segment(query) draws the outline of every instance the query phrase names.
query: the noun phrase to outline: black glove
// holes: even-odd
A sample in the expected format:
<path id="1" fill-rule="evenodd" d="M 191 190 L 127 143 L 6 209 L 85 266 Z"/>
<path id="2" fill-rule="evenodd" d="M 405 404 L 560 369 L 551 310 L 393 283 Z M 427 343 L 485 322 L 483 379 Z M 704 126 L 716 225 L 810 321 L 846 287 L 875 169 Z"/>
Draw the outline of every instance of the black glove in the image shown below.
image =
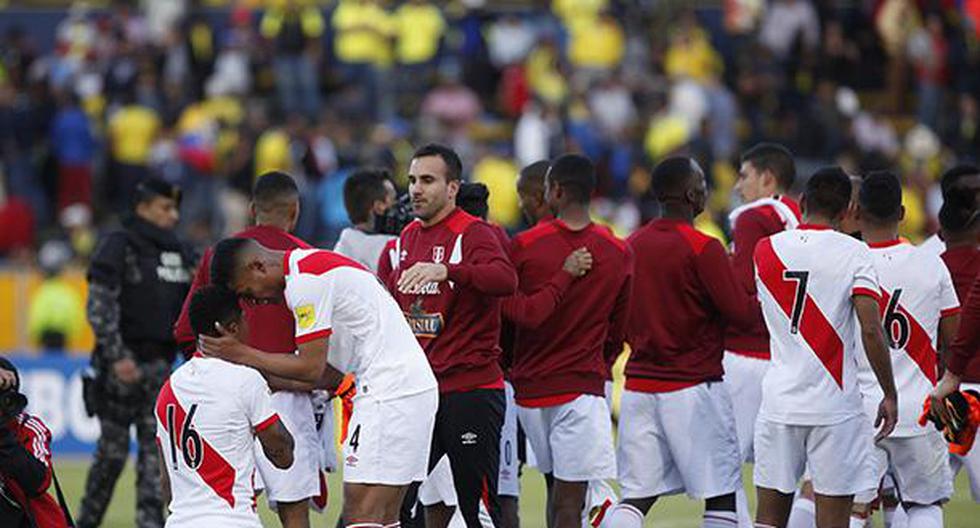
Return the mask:
<path id="1" fill-rule="evenodd" d="M 45 492 L 41 487 L 44 482 L 46 474 L 46 465 L 32 456 L 18 441 L 13 431 L 7 426 L 0 426 L 0 468 L 0 472 L 16 481 L 28 497 L 36 497 Z"/>

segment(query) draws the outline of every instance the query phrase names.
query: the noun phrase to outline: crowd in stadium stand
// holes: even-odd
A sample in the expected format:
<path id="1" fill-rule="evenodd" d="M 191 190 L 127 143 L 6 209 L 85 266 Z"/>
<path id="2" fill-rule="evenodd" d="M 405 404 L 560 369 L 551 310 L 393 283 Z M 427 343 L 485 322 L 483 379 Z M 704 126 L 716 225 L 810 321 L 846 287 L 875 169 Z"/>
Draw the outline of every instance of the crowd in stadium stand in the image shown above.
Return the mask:
<path id="1" fill-rule="evenodd" d="M 305 208 L 296 234 L 327 247 L 347 223 L 340 192 L 345 175 L 358 166 L 388 166 L 401 189 L 412 146 L 438 139 L 462 154 L 468 178 L 490 187 L 490 219 L 512 229 L 521 223 L 513 184 L 519 167 L 567 151 L 580 151 L 596 162 L 601 176 L 596 211 L 623 234 L 654 214 L 648 190 L 651 164 L 673 153 L 690 153 L 706 168 L 713 197 L 698 226 L 724 239 L 740 148 L 764 139 L 781 141 L 797 154 L 803 175 L 824 164 L 837 163 L 854 172 L 886 167 L 899 169 L 908 190 L 903 235 L 917 241 L 935 231 L 939 173 L 954 162 L 975 159 L 980 145 L 980 20 L 978 2 L 879 0 L 841 9 L 810 0 L 732 1 L 693 11 L 686 2 L 579 0 L 528 2 L 342 0 L 323 3 L 300 0 L 268 0 L 205 10 L 177 2 L 150 2 L 146 12 L 121 3 L 105 9 L 67 8 L 49 50 L 39 45 L 32 31 L 8 25 L 0 50 L 0 259 L 30 263 L 46 240 L 62 240 L 84 261 L 101 230 L 114 224 L 136 182 L 154 173 L 184 188 L 181 231 L 201 247 L 247 224 L 247 193 L 256 175 L 271 169 L 284 169 L 302 182 Z"/>

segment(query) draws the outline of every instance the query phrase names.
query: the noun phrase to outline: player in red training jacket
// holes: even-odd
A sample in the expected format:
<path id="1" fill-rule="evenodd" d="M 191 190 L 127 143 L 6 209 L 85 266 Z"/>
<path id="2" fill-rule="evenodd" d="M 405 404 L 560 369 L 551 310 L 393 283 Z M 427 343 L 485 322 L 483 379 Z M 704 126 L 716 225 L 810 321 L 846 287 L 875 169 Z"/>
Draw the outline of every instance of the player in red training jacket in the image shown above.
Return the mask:
<path id="1" fill-rule="evenodd" d="M 320 496 L 326 481 L 319 468 L 332 471 L 336 463 L 331 412 L 326 413 L 320 430 L 329 430 L 324 442 L 318 435 L 309 391 L 296 392 L 279 390 L 272 395 L 273 406 L 294 438 L 296 463 L 286 469 L 276 468 L 260 450 L 256 450 L 257 467 L 269 501 L 275 503 L 279 517 L 285 528 L 302 528 L 308 526 L 308 498 Z M 293 179 L 286 174 L 274 171 L 262 175 L 255 184 L 251 206 L 256 225 L 237 233 L 233 237 L 253 239 L 271 250 L 310 249 L 309 244 L 290 234 L 299 216 L 299 192 Z M 251 331 L 246 344 L 265 352 L 291 354 L 296 350 L 294 335 L 295 324 L 293 316 L 285 303 L 258 303 L 242 300 L 243 315 Z M 191 327 L 189 316 L 190 303 L 196 291 L 210 283 L 209 273 L 213 252 L 210 247 L 203 257 L 174 328 L 174 336 L 179 346 L 188 354 L 193 353 L 196 345 L 196 336 Z M 271 378 L 270 385 L 275 389 L 286 388 Z M 325 505 L 326 493 L 317 499 Z M 322 457 L 320 443 L 328 451 Z"/>
<path id="2" fill-rule="evenodd" d="M 647 512 L 660 496 L 686 492 L 690 497 L 705 500 L 704 528 L 733 527 L 737 525 L 735 491 L 741 487 L 741 464 L 731 398 L 722 381 L 723 336 L 727 324 L 752 325 L 758 305 L 736 281 L 723 245 L 717 240 L 694 229 L 692 220 L 704 210 L 706 191 L 705 176 L 696 162 L 686 156 L 666 159 L 653 170 L 653 188 L 662 211 L 661 218 L 652 221 L 627 239 L 635 257 L 634 300 L 627 337 L 633 351 L 626 367 L 626 384 L 621 404 L 618 453 L 619 477 L 624 500 L 611 510 L 604 525 L 619 528 L 641 528 Z"/>
<path id="3" fill-rule="evenodd" d="M 543 222 L 514 238 L 511 254 L 520 279 L 520 291 L 527 296 L 548 288 L 564 294 L 554 310 L 543 311 L 538 304 L 515 298 L 504 302 L 504 313 L 517 327 L 512 376 L 519 417 L 543 473 L 552 475 L 548 516 L 558 528 L 580 527 L 588 481 L 615 478 L 615 466 L 611 418 L 604 396 L 609 364 L 622 350 L 628 315 L 633 261 L 628 247 L 607 228 L 593 223 L 589 214 L 589 200 L 595 186 L 594 164 L 582 155 L 567 154 L 552 162 L 545 179 L 545 197 L 558 218 Z M 562 271 L 568 253 L 585 248 L 593 258 L 592 270 L 581 277 Z"/>
<path id="4" fill-rule="evenodd" d="M 455 151 L 440 145 L 428 145 L 415 152 L 409 170 L 409 190 L 416 219 L 405 228 L 396 243 L 395 249 L 398 260 L 387 277 L 387 285 L 403 311 L 426 354 L 439 383 L 440 397 L 430 461 L 434 463 L 445 454 L 449 457 L 460 510 L 468 526 L 479 527 L 481 505 L 496 526 L 501 523 L 498 498 L 499 444 L 505 408 L 503 374 L 499 364 L 500 300 L 516 292 L 517 276 L 491 225 L 457 208 L 455 201 L 462 177 L 462 165 Z"/>

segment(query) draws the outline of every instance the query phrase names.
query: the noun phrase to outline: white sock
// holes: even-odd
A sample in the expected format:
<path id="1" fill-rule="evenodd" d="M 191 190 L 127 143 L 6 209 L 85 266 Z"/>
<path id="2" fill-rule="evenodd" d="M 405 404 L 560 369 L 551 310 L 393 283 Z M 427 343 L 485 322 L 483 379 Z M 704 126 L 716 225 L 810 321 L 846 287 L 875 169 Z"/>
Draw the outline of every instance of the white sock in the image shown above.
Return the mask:
<path id="1" fill-rule="evenodd" d="M 736 528 L 738 525 L 738 517 L 735 511 L 711 510 L 706 510 L 703 515 L 703 519 L 702 528 Z"/>
<path id="2" fill-rule="evenodd" d="M 384 524 L 378 523 L 356 523 L 352 524 L 347 524 L 345 528 L 385 528 Z"/>
<path id="3" fill-rule="evenodd" d="M 400 522 L 395 522 L 395 523 L 384 525 L 383 528 L 400 528 L 401 526 Z"/>
<path id="4" fill-rule="evenodd" d="M 852 515 L 849 519 L 849 528 L 866 528 L 868 519 L 864 517 L 860 517 Z"/>
<path id="5" fill-rule="evenodd" d="M 901 505 L 897 505 L 899 506 L 883 508 L 884 528 L 908 528 L 909 526 L 907 513 Z"/>
<path id="6" fill-rule="evenodd" d="M 643 528 L 644 516 L 642 512 L 632 505 L 621 503 L 609 509 L 602 524 L 602 528 Z"/>
<path id="7" fill-rule="evenodd" d="M 916 506 L 909 509 L 907 513 L 907 522 L 909 527 L 922 528 L 942 528 L 944 515 L 941 507 L 934 505 L 928 506 Z"/>
<path id="8" fill-rule="evenodd" d="M 815 503 L 811 499 L 803 497 L 797 496 L 793 503 L 789 519 L 786 528 L 815 528 L 816 524 L 815 519 Z"/>
<path id="9" fill-rule="evenodd" d="M 747 499 L 747 494 L 745 491 L 744 487 L 737 488 L 735 493 L 736 503 L 736 510 L 739 528 L 753 528 L 754 525 L 751 513 Z"/>

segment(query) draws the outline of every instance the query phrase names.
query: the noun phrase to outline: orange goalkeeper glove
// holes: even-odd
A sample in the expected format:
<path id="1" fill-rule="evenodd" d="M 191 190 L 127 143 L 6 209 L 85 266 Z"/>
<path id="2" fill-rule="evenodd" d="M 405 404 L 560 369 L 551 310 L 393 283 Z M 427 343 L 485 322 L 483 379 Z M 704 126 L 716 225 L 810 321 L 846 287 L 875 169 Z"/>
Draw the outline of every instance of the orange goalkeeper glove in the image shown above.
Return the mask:
<path id="1" fill-rule="evenodd" d="M 975 440 L 980 422 L 980 395 L 975 391 L 970 390 L 952 393 L 943 400 L 948 419 L 931 412 L 930 401 L 928 396 L 924 404 L 923 411 L 918 421 L 921 426 L 925 426 L 927 421 L 933 423 L 938 430 L 942 431 L 944 438 L 949 444 L 949 453 L 965 456 L 970 450 Z"/>
<path id="2" fill-rule="evenodd" d="M 347 437 L 349 423 L 353 410 L 353 400 L 356 395 L 356 380 L 354 374 L 347 373 L 335 391 L 333 395 L 341 400 L 341 444 L 345 441 Z"/>

